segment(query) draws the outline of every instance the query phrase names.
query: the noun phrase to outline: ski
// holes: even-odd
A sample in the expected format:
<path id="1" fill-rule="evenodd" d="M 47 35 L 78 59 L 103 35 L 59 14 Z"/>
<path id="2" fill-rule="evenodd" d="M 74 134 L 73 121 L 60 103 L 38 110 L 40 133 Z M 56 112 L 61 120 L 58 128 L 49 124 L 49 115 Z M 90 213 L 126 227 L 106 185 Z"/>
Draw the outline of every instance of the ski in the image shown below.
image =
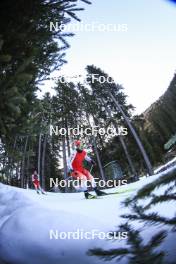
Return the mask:
<path id="1" fill-rule="evenodd" d="M 97 199 L 99 197 L 97 195 L 93 195 L 87 192 L 85 192 L 84 195 L 85 195 L 85 199 L 89 200 L 92 199 Z"/>
<path id="2" fill-rule="evenodd" d="M 105 193 L 108 195 L 116 195 L 125 193 L 134 191 L 137 189 L 128 189 L 129 190 L 114 191 L 116 192 Z M 106 196 L 105 194 L 104 196 Z"/>
<path id="3" fill-rule="evenodd" d="M 95 196 L 91 198 L 84 198 L 84 200 L 90 200 L 101 199 L 103 197 L 99 196 Z"/>

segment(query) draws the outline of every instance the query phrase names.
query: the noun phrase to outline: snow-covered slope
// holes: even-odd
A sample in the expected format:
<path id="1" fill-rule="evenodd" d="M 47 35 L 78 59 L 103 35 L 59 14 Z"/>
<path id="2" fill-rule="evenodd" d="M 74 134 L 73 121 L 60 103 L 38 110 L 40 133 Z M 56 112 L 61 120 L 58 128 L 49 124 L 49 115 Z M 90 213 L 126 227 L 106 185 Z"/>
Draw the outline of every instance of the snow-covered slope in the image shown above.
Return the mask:
<path id="1" fill-rule="evenodd" d="M 127 212 L 128 209 L 121 206 L 121 203 L 125 198 L 135 194 L 138 189 L 142 186 L 156 179 L 160 175 L 144 178 L 137 182 L 124 186 L 118 187 L 118 191 L 129 190 L 128 192 L 123 192 L 117 195 L 112 195 L 94 200 L 85 200 L 82 193 L 63 194 L 59 193 L 49 193 L 46 195 L 37 195 L 35 191 L 31 190 L 25 190 L 0 184 L 0 263 L 17 264 L 54 264 L 77 263 L 86 264 L 103 263 L 98 257 L 87 256 L 87 251 L 95 247 L 108 248 L 125 245 L 125 239 L 120 239 L 115 243 L 108 242 L 104 239 L 95 238 L 95 239 L 69 239 L 50 239 L 50 231 L 65 232 L 65 233 L 79 231 L 85 233 L 94 230 L 97 232 L 108 232 L 114 230 L 122 221 L 121 214 Z M 166 214 L 173 214 L 175 206 L 171 203 L 168 204 Z M 154 227 L 149 227 L 145 233 L 146 239 L 150 238 L 153 231 Z M 120 263 L 127 263 L 127 260 L 123 259 Z M 162 204 L 159 209 L 163 211 Z M 172 251 L 172 244 L 169 249 Z"/>

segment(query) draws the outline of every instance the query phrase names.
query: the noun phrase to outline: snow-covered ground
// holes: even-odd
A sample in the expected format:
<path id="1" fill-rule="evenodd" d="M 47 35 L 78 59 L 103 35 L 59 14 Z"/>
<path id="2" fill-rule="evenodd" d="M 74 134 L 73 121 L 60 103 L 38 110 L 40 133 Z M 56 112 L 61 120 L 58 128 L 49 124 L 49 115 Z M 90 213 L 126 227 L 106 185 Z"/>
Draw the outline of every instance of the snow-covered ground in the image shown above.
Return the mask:
<path id="1" fill-rule="evenodd" d="M 81 238 L 77 239 L 72 237 L 68 237 L 69 232 L 76 232 L 83 235 L 94 230 L 94 234 L 101 232 L 106 233 L 117 229 L 116 227 L 124 220 L 119 216 L 129 211 L 129 209 L 122 207 L 121 203 L 124 199 L 133 195 L 143 186 L 161 176 L 160 174 L 154 176 L 141 179 L 140 181 L 124 186 L 118 187 L 118 191 L 128 190 L 128 192 L 122 192 L 117 195 L 110 195 L 99 199 L 89 200 L 84 199 L 83 193 L 70 193 L 66 194 L 60 193 L 49 193 L 46 195 L 39 195 L 33 190 L 25 190 L 0 184 L 0 263 L 17 264 L 71 264 L 81 263 L 82 264 L 98 264 L 103 262 L 101 259 L 87 255 L 88 250 L 96 247 L 100 247 L 106 249 L 125 245 L 125 239 L 119 238 L 115 243 L 96 237 L 91 239 Z M 175 212 L 175 205 L 169 202 L 166 209 L 162 203 L 158 209 L 163 215 L 172 216 Z M 172 255 L 176 260 L 176 253 L 173 248 L 172 235 L 167 241 L 168 254 Z M 146 229 L 143 234 L 147 241 L 158 228 L 151 226 Z M 55 235 L 60 233 L 63 237 L 58 238 L 50 237 L 52 230 Z M 120 263 L 128 263 L 126 258 L 119 262 Z M 114 189 L 106 191 L 112 192 Z M 114 259 L 111 263 L 115 263 Z"/>

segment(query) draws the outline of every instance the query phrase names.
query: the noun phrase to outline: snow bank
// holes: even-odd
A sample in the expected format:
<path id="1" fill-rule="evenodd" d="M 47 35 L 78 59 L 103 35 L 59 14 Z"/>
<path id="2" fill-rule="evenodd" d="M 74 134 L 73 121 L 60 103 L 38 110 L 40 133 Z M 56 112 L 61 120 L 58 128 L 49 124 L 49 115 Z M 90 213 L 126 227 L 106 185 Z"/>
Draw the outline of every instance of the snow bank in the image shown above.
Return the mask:
<path id="1" fill-rule="evenodd" d="M 119 195 L 112 195 L 94 200 L 85 200 L 82 193 L 71 193 L 67 194 L 55 193 L 48 193 L 48 195 L 37 195 L 35 191 L 31 190 L 25 190 L 0 184 L 0 264 L 4 263 L 13 264 L 65 264 L 70 263 L 74 264 L 78 263 L 85 264 L 99 264 L 103 261 L 96 257 L 91 257 L 87 255 L 87 251 L 95 247 L 108 248 L 114 248 L 125 245 L 125 240 L 121 239 L 114 243 L 108 242 L 97 237 L 94 239 L 67 239 L 50 239 L 50 232 L 51 230 L 68 234 L 68 232 L 76 232 L 78 229 L 84 232 L 90 232 L 94 229 L 100 232 L 107 232 L 115 230 L 118 225 L 123 222 L 120 216 L 130 210 L 122 207 L 121 202 L 127 197 L 135 194 L 137 190 L 146 184 L 153 181 L 162 174 L 159 174 L 154 176 L 145 178 L 137 182 L 125 186 L 117 187 L 121 192 Z M 170 202 L 166 208 L 161 204 L 158 209 L 167 215 L 173 214 L 175 206 Z M 143 235 L 147 241 L 159 228 L 151 226 L 144 230 Z M 165 246 L 169 247 L 169 251 L 173 254 L 173 236 L 167 239 Z M 141 223 L 135 223 L 136 228 L 141 227 Z M 118 262 L 124 264 L 128 261 L 124 259 Z M 114 190 L 106 190 L 111 192 Z M 115 263 L 114 259 L 111 263 Z M 122 192 L 126 190 L 129 192 Z"/>
<path id="2" fill-rule="evenodd" d="M 161 166 L 160 166 L 156 169 L 154 171 L 155 174 L 163 171 L 169 168 L 174 166 L 175 164 L 176 166 L 176 157 L 173 158 L 173 159 Z"/>
<path id="3" fill-rule="evenodd" d="M 61 232 L 75 231 L 80 228 L 86 231 L 91 231 L 92 227 L 96 229 L 100 228 L 99 223 L 95 222 L 91 217 L 85 216 L 80 213 L 73 213 L 58 209 L 56 205 L 60 202 L 57 196 L 55 197 L 55 211 L 51 204 L 51 208 L 45 207 L 39 199 L 43 199 L 44 203 L 47 197 L 38 197 L 36 193 L 30 192 L 32 199 L 30 200 L 22 191 L 15 188 L 5 186 L 1 184 L 0 189 L 0 259 L 7 263 L 22 264 L 35 263 L 33 264 L 48 263 L 77 263 L 82 259 L 83 263 L 90 263 L 86 254 L 88 249 L 97 245 L 103 246 L 103 242 L 97 239 L 93 240 L 54 239 L 50 239 L 50 230 Z M 100 263 L 99 260 L 94 258 L 96 262 L 90 261 L 93 263 Z"/>

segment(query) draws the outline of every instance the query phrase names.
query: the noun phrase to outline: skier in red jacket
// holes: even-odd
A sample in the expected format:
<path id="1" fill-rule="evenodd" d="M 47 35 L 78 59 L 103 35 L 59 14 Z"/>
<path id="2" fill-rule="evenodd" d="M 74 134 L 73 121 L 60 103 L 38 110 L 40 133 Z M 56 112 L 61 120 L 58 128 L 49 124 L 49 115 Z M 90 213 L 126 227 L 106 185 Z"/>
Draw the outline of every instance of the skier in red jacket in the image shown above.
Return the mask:
<path id="1" fill-rule="evenodd" d="M 37 170 L 34 170 L 33 174 L 32 175 L 32 182 L 34 186 L 36 191 L 37 191 L 38 195 L 39 194 L 41 193 L 39 192 L 40 190 L 42 194 L 46 194 L 45 193 L 42 189 L 40 185 L 39 174 L 38 176 Z"/>
<path id="2" fill-rule="evenodd" d="M 96 186 L 95 180 L 88 170 L 86 170 L 83 166 L 83 161 L 86 160 L 92 164 L 93 165 L 95 165 L 95 162 L 88 156 L 86 151 L 83 148 L 83 146 L 79 140 L 76 140 L 75 142 L 76 150 L 73 152 L 68 161 L 68 168 L 71 173 L 71 176 L 74 178 L 82 180 L 84 192 L 86 200 L 87 199 L 91 199 L 96 197 L 96 196 L 89 194 L 87 188 L 87 181 L 91 182 L 91 184 L 97 196 L 100 196 L 105 195 L 107 194 L 99 190 Z"/>

